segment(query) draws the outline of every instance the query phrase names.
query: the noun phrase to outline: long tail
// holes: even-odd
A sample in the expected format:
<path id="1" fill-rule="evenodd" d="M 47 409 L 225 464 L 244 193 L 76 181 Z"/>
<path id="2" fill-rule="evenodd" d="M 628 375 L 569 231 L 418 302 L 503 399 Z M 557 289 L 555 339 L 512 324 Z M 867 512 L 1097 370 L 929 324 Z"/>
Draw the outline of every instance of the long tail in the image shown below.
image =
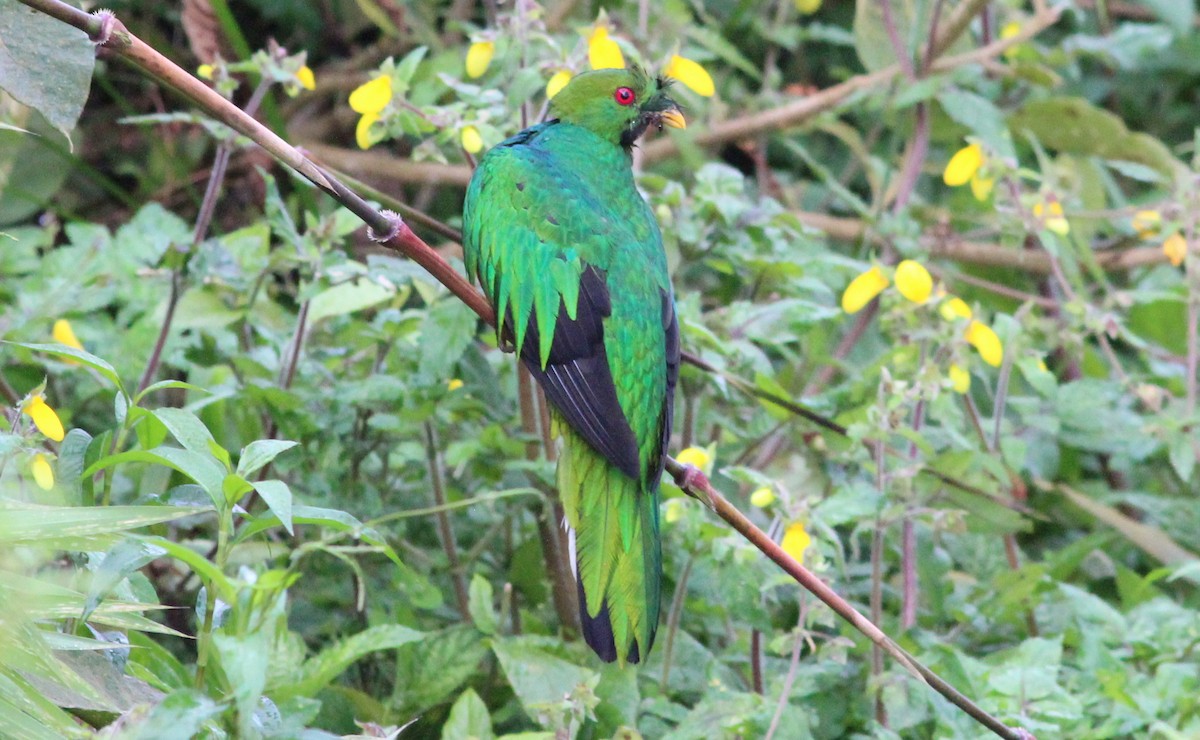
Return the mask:
<path id="1" fill-rule="evenodd" d="M 564 441 L 558 468 L 558 488 L 564 507 L 571 565 L 578 585 L 581 623 L 585 640 L 602 660 L 637 663 L 650 652 L 659 621 L 662 559 L 659 526 L 658 486 L 628 477 L 587 444 L 585 440 L 562 424 L 559 428 Z"/>

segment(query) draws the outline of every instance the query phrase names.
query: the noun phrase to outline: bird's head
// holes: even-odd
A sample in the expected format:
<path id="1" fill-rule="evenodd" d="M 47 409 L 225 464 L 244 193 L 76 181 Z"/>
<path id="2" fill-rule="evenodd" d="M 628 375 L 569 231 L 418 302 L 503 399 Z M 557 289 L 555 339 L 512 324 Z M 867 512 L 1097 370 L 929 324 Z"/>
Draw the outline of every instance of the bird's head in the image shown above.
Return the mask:
<path id="1" fill-rule="evenodd" d="M 638 67 L 630 69 L 607 69 L 588 72 L 576 76 L 551 100 L 550 109 L 552 115 L 560 120 L 586 128 L 603 138 L 628 148 L 649 128 L 667 126 L 684 129 L 685 121 L 677 103 L 666 94 L 668 82 L 662 78 L 652 78 Z"/>

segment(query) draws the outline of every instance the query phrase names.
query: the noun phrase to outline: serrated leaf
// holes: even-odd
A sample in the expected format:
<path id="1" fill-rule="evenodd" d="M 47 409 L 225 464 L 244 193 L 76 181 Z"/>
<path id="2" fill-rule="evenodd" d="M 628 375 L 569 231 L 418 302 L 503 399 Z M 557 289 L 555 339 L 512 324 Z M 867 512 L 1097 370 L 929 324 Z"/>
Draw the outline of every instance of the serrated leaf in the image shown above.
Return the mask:
<path id="1" fill-rule="evenodd" d="M 493 650 L 514 692 L 528 715 L 536 718 L 540 706 L 561 702 L 565 696 L 581 685 L 594 685 L 599 676 L 595 672 L 568 662 L 550 654 L 523 638 L 503 638 L 493 641 Z"/>

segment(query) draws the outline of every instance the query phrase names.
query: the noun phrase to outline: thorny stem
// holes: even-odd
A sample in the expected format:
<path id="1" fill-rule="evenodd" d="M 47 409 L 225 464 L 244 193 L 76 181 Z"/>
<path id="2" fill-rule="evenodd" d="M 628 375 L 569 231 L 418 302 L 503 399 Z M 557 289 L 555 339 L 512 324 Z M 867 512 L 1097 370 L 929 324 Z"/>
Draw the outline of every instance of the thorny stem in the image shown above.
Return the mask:
<path id="1" fill-rule="evenodd" d="M 978 722 L 999 736 L 1011 740 L 1029 740 L 1033 736 L 1021 728 L 1009 727 L 982 709 L 906 651 L 870 620 L 865 617 L 814 574 L 793 558 L 735 507 L 694 468 L 667 457 L 665 469 L 683 490 L 707 505 L 720 517 L 805 588 L 866 637 L 880 647 L 910 673 L 917 677 Z"/>
<path id="2" fill-rule="evenodd" d="M 434 505 L 438 510 L 436 514 L 440 538 L 447 558 L 454 586 L 458 608 L 463 619 L 470 620 L 469 599 L 465 576 L 462 571 L 451 524 L 446 508 L 446 498 L 437 438 L 431 421 L 427 421 L 423 424 L 426 438 L 426 454 Z"/>

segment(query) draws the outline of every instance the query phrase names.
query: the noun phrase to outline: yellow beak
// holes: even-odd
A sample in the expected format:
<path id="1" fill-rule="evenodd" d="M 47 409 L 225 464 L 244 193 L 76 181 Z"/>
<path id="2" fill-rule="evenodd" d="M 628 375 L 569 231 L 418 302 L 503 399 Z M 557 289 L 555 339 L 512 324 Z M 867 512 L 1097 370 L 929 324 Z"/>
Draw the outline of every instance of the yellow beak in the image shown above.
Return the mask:
<path id="1" fill-rule="evenodd" d="M 686 129 L 686 122 L 682 113 L 676 109 L 671 109 L 662 113 L 660 117 L 663 124 L 673 128 L 682 129 Z"/>

